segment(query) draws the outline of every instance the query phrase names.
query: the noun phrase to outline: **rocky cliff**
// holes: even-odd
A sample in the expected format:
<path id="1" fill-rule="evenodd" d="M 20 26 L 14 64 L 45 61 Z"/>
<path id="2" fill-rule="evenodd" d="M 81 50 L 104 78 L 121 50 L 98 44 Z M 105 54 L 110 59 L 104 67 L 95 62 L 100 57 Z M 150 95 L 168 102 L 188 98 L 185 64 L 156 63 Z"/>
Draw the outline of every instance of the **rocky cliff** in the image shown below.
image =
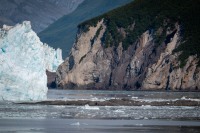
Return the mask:
<path id="1" fill-rule="evenodd" d="M 173 20 L 167 15 L 159 20 L 159 16 L 153 16 L 156 18 L 156 22 L 160 21 L 160 23 L 154 27 L 149 24 L 142 24 L 143 27 L 139 29 L 141 23 L 137 23 L 137 19 L 130 20 L 126 26 L 117 22 L 123 22 L 126 16 L 122 19 L 114 21 L 114 16 L 119 13 L 116 9 L 115 11 L 86 22 L 78 26 L 80 27 L 79 31 L 77 35 L 77 39 L 72 49 L 69 57 L 65 59 L 64 63 L 60 65 L 57 71 L 57 83 L 61 88 L 68 89 L 76 88 L 81 89 L 118 89 L 135 90 L 139 89 L 144 90 L 198 90 L 200 87 L 200 77 L 199 59 L 199 55 L 195 53 L 187 55 L 185 60 L 181 63 L 181 57 L 183 54 L 185 49 L 179 50 L 185 44 L 187 33 L 184 29 L 183 24 L 184 20 L 177 19 Z M 143 6 L 151 4 L 142 0 L 137 0 L 137 1 L 117 10 L 127 9 L 132 5 L 138 10 L 138 3 L 143 3 Z M 146 9 L 152 10 L 152 6 Z M 151 0 L 150 3 L 155 2 L 155 0 Z M 163 9 L 161 9 L 160 14 L 162 14 Z M 163 8 L 169 8 L 164 5 Z M 148 15 L 152 13 L 148 11 Z M 136 38 L 135 36 L 135 32 L 137 32 Z M 143 29 L 144 26 L 148 27 Z"/>

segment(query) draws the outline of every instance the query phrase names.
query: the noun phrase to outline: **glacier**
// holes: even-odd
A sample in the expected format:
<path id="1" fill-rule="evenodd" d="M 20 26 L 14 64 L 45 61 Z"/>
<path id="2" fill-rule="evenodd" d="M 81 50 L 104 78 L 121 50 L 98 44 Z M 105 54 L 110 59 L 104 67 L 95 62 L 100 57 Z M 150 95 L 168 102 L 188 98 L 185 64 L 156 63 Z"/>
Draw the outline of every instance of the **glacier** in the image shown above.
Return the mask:
<path id="1" fill-rule="evenodd" d="M 47 81 L 46 70 L 53 72 L 55 72 L 57 68 L 63 61 L 62 56 L 62 52 L 59 48 L 56 50 L 50 47 L 46 44 L 42 43 L 37 35 L 31 28 L 31 24 L 28 20 L 21 23 L 23 24 L 18 24 L 14 26 L 8 26 L 4 25 L 3 28 L 0 28 L 0 100 L 13 101 L 30 101 L 45 100 L 48 88 L 47 87 Z"/>

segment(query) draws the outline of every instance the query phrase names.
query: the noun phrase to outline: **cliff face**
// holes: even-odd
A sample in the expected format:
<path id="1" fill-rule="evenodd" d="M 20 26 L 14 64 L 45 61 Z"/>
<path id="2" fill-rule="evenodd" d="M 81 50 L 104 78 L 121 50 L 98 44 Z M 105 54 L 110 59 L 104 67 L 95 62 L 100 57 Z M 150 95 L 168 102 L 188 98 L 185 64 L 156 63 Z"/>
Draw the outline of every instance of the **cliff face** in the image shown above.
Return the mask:
<path id="1" fill-rule="evenodd" d="M 147 90 L 198 90 L 200 87 L 199 81 L 200 67 L 199 69 L 200 61 L 199 62 L 200 55 L 199 38 L 197 34 L 200 30 L 199 24 L 200 20 L 197 9 L 198 9 L 200 4 L 196 0 L 188 1 L 184 0 L 184 2 L 179 0 L 175 1 L 171 0 L 166 1 L 164 0 L 159 1 L 153 0 L 135 0 L 135 1 L 127 5 L 114 10 L 103 15 L 87 21 L 79 25 L 79 30 L 76 41 L 72 49 L 69 57 L 59 67 L 57 71 L 57 84 L 61 87 L 65 89 L 77 88 L 82 89 L 119 89 L 134 90 L 138 89 Z"/>
<path id="2" fill-rule="evenodd" d="M 200 70 L 197 66 L 198 59 L 194 56 L 190 56 L 187 61 L 186 65 L 182 68 L 179 67 L 180 64 L 178 60 L 178 53 L 172 54 L 173 50 L 179 45 L 180 39 L 180 28 L 177 23 L 175 29 L 168 34 L 169 42 L 156 47 L 154 41 L 151 31 L 147 31 L 143 33 L 135 43 L 134 45 L 129 46 L 127 50 L 123 50 L 122 43 L 117 47 L 104 48 L 102 41 L 103 36 L 106 29 L 107 28 L 102 20 L 94 27 L 89 27 L 89 31 L 80 33 L 77 36 L 77 40 L 72 49 L 70 55 L 63 64 L 61 64 L 57 71 L 57 82 L 62 88 L 67 89 L 75 88 L 84 89 L 125 89 L 130 90 L 134 89 L 155 90 L 169 89 L 173 90 L 186 89 L 196 89 L 200 88 L 199 80 L 200 82 L 199 71 Z"/>
<path id="3" fill-rule="evenodd" d="M 187 59 L 186 64 L 183 68 L 180 68 L 180 63 L 178 60 L 178 54 L 173 54 L 173 50 L 178 47 L 180 39 L 179 28 L 177 28 L 177 30 L 172 38 L 170 38 L 170 42 L 166 45 L 166 47 L 160 55 L 157 61 L 149 67 L 147 68 L 148 70 L 142 85 L 142 88 L 147 89 L 159 89 L 157 90 L 163 89 L 167 89 L 165 90 L 171 89 L 175 90 L 184 89 L 189 89 L 196 90 L 200 87 L 199 80 L 200 82 L 199 73 L 199 67 L 197 66 L 199 59 L 195 56 L 191 56 Z"/>

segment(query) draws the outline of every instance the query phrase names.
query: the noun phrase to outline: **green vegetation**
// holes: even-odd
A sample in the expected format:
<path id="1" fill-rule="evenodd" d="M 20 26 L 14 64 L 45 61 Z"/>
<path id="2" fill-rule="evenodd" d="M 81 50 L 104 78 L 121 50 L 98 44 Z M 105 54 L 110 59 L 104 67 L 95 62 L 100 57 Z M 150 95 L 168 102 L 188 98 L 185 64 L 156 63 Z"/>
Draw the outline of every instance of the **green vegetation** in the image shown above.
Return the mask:
<path id="1" fill-rule="evenodd" d="M 95 40 L 97 39 L 100 33 L 100 32 L 103 28 L 101 25 L 100 27 L 97 31 L 95 35 L 91 41 L 92 46 L 93 45 Z"/>
<path id="2" fill-rule="evenodd" d="M 63 56 L 64 58 L 67 57 L 75 40 L 75 39 L 77 32 L 77 25 L 82 22 L 88 19 L 90 19 L 97 16 L 109 11 L 113 9 L 131 2 L 133 0 L 84 0 L 84 2 L 80 4 L 78 8 L 75 11 L 68 15 L 66 15 L 61 18 L 52 24 L 47 28 L 43 31 L 39 33 L 39 36 L 42 42 L 44 42 L 55 48 L 59 48 L 58 47 L 62 49 Z"/>
<path id="3" fill-rule="evenodd" d="M 97 22 L 104 18 L 104 22 L 107 27 L 107 29 L 102 40 L 106 46 L 104 47 L 117 46 L 121 41 L 125 50 L 131 45 L 135 42 L 140 35 L 147 30 L 154 30 L 154 36 L 155 42 L 158 46 L 165 41 L 166 37 L 166 32 L 169 27 L 172 31 L 175 27 L 175 22 L 179 23 L 181 26 L 181 35 L 182 37 L 181 44 L 174 52 L 182 51 L 181 56 L 180 54 L 179 58 L 181 62 L 181 67 L 183 67 L 187 58 L 191 55 L 196 55 L 200 58 L 200 0 L 136 0 L 131 3 L 102 15 L 90 20 L 86 21 L 82 23 L 78 26 L 83 32 L 87 31 L 89 26 L 96 26 Z M 119 30 L 119 29 L 123 29 L 127 32 L 125 38 Z M 162 29 L 161 33 L 157 33 L 158 29 Z M 131 28 L 132 24 L 134 27 L 134 29 Z"/>

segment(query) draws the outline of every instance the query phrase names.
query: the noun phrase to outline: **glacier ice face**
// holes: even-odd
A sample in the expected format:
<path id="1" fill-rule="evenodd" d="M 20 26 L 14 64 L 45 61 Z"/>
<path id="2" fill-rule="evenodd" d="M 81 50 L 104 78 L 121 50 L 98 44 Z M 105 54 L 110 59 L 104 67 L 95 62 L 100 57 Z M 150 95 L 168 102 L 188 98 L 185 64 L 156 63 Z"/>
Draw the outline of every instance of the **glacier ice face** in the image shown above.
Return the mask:
<path id="1" fill-rule="evenodd" d="M 53 72 L 55 72 L 58 66 L 63 62 L 62 57 L 62 53 L 61 49 L 55 50 L 47 45 L 42 43 L 35 32 L 31 30 L 31 25 L 29 21 L 25 21 L 21 24 L 18 24 L 14 27 L 6 26 L 4 25 L 2 29 L 0 29 L 0 100 L 19 101 L 42 100 L 46 99 L 47 87 L 47 81 L 46 70 Z"/>

